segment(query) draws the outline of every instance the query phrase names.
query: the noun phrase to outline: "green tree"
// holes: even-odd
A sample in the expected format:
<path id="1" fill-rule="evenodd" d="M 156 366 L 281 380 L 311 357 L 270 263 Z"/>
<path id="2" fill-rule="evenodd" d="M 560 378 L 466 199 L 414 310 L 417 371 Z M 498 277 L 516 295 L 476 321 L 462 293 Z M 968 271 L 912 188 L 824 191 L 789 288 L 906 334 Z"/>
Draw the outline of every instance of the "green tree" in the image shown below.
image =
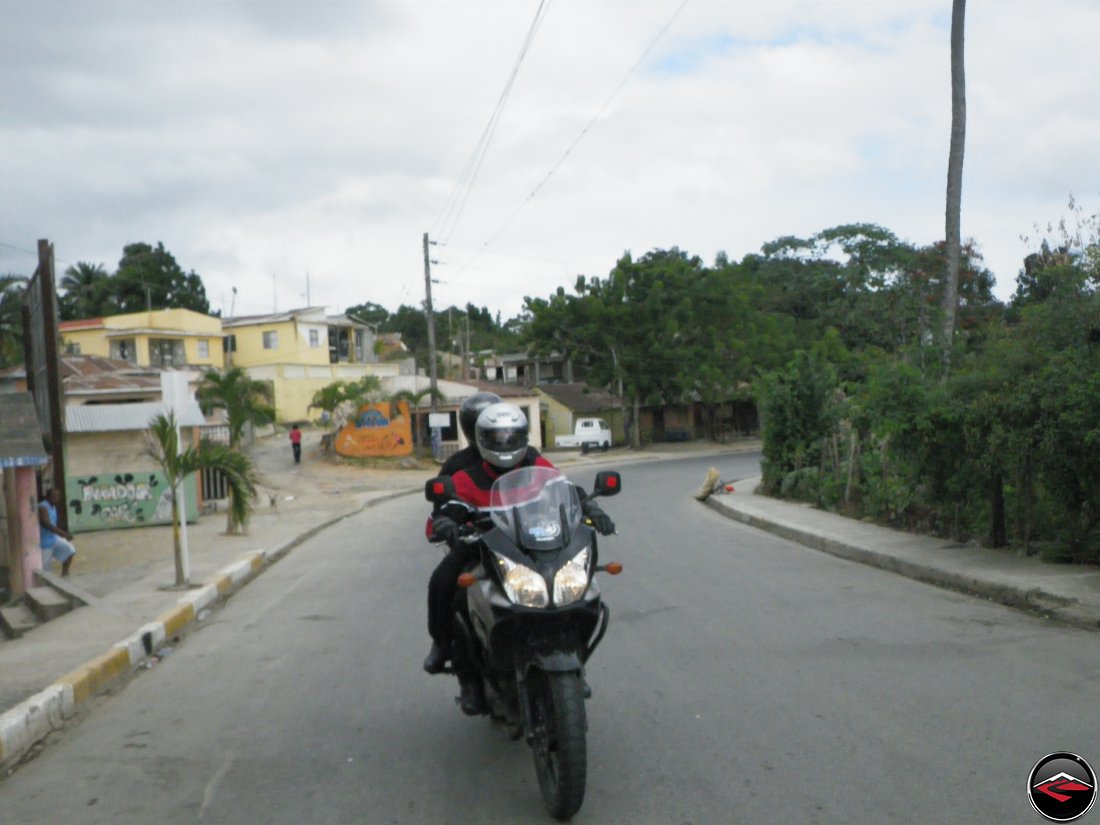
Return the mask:
<path id="1" fill-rule="evenodd" d="M 195 395 L 205 414 L 214 409 L 221 409 L 225 411 L 227 427 L 229 431 L 229 449 L 240 452 L 240 442 L 246 425 L 263 426 L 274 421 L 275 413 L 272 403 L 272 388 L 268 383 L 251 379 L 242 367 L 234 367 L 226 370 L 210 369 L 203 374 L 203 383 Z M 239 510 L 230 489 L 230 505 L 227 516 L 227 535 L 242 532 L 246 525 L 238 517 Z"/>
<path id="2" fill-rule="evenodd" d="M 823 442 L 831 433 L 837 418 L 836 402 L 837 379 L 833 368 L 811 352 L 801 350 L 785 369 L 766 374 L 754 385 L 761 423 L 763 446 L 762 479 L 764 486 L 773 492 L 778 492 L 789 483 L 786 477 L 806 470 L 816 475 L 821 461 Z"/>
<path id="3" fill-rule="evenodd" d="M 111 278 L 102 264 L 93 264 L 85 262 L 79 262 L 66 270 L 59 284 L 59 288 L 63 293 L 59 300 L 59 312 L 63 320 L 71 320 L 92 318 L 110 314 L 116 311 L 111 295 Z"/>
<path id="4" fill-rule="evenodd" d="M 373 302 L 368 301 L 360 304 L 348 307 L 344 314 L 349 317 L 353 317 L 372 325 L 377 329 L 383 328 L 390 316 L 389 312 L 385 307 Z"/>
<path id="5" fill-rule="evenodd" d="M 9 275 L 0 276 L 0 367 L 7 367 L 22 363 L 24 355 L 23 342 L 22 306 L 27 278 L 9 273 Z"/>
<path id="6" fill-rule="evenodd" d="M 171 254 L 159 242 L 155 248 L 146 243 L 136 243 L 125 246 L 117 271 L 112 281 L 112 297 L 118 312 L 125 313 L 149 309 L 182 308 L 208 314 L 210 309 L 202 279 L 193 271 L 185 273 Z"/>
<path id="7" fill-rule="evenodd" d="M 334 433 L 342 427 L 349 415 L 353 414 L 364 404 L 374 399 L 381 390 L 381 379 L 374 375 L 367 375 L 354 382 L 340 381 L 333 382 L 315 392 L 307 409 L 318 409 L 327 414 L 330 432 Z"/>
<path id="8" fill-rule="evenodd" d="M 276 415 L 272 405 L 273 393 L 270 383 L 251 379 L 243 367 L 233 367 L 225 370 L 212 368 L 203 373 L 203 383 L 195 394 L 205 414 L 214 409 L 221 409 L 225 411 L 230 447 L 239 450 L 244 429 L 248 424 L 257 427 L 271 423 Z"/>
<path id="9" fill-rule="evenodd" d="M 246 455 L 221 445 L 205 442 L 199 450 L 192 447 L 181 450 L 177 425 L 173 414 L 160 414 L 152 420 L 146 433 L 147 452 L 159 465 L 172 492 L 172 517 L 175 570 L 175 586 L 185 586 L 188 582 L 183 565 L 179 506 L 178 499 L 181 483 L 192 474 L 203 469 L 217 469 L 225 475 L 230 492 L 232 520 L 242 526 L 246 525 L 252 512 L 252 503 L 256 494 L 256 478 L 254 469 Z"/>

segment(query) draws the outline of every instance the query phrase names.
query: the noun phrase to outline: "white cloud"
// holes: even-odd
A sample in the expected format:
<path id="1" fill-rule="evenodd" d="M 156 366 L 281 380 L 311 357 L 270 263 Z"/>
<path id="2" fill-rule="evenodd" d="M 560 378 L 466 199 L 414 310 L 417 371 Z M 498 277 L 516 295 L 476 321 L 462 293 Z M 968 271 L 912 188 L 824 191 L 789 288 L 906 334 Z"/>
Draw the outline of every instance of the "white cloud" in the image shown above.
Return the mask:
<path id="1" fill-rule="evenodd" d="M 36 239 L 51 238 L 62 266 L 84 260 L 115 266 L 125 243 L 163 241 L 183 267 L 202 274 L 213 305 L 226 311 L 235 285 L 239 312 L 304 304 L 308 271 L 312 301 L 335 309 L 368 300 L 393 308 L 423 299 L 422 233 L 434 228 L 501 93 L 538 4 L 501 0 L 472 3 L 422 2 L 104 2 L 0 0 L 0 245 L 0 272 L 31 270 Z M 680 0 L 552 2 L 522 67 L 448 248 L 436 248 L 437 305 L 473 303 L 514 316 L 526 295 L 544 296 L 582 273 L 604 275 L 621 253 L 676 245 L 709 261 L 721 250 L 738 259 L 774 238 L 856 221 L 877 222 L 915 243 L 931 243 L 942 234 L 949 117 L 948 0 L 895 0 L 891 2 L 688 2 L 625 85 L 623 80 L 679 7 Z M 1018 236 L 1063 213 L 1069 191 L 1096 212 L 1100 125 L 1094 33 L 1100 29 L 1100 7 L 1090 0 L 1053 0 L 1045 4 L 970 4 L 967 23 L 968 129 L 962 231 L 977 239 L 1006 296 L 1025 250 Z"/>

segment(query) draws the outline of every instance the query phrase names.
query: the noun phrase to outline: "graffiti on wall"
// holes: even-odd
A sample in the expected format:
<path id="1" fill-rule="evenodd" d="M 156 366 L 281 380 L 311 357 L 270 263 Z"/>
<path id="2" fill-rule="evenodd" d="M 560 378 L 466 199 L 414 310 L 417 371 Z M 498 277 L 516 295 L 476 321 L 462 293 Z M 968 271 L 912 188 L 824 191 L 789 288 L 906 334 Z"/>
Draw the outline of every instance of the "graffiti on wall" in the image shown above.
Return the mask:
<path id="1" fill-rule="evenodd" d="M 357 457 L 372 456 L 405 456 L 411 454 L 413 449 L 409 408 L 407 402 L 401 401 L 396 404 L 380 403 L 368 404 L 361 407 L 354 419 L 349 421 L 337 434 L 335 442 L 336 451 L 341 455 Z"/>
<path id="2" fill-rule="evenodd" d="M 70 478 L 65 486 L 70 530 L 74 532 L 167 524 L 171 524 L 171 493 L 163 472 L 143 471 L 133 473 L 127 472 Z M 197 521 L 197 488 L 195 477 L 191 476 L 184 483 L 187 522 Z"/>

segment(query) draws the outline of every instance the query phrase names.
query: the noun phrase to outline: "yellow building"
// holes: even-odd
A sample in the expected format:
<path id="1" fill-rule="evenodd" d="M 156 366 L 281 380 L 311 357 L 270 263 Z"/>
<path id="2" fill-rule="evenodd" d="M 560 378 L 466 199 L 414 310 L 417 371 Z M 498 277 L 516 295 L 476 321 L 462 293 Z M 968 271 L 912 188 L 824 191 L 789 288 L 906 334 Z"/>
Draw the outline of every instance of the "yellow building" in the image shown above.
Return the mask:
<path id="1" fill-rule="evenodd" d="M 170 368 L 193 367 L 197 368 L 220 367 L 224 364 L 221 319 L 186 309 L 167 309 L 61 322 L 62 352 L 74 355 L 93 355 L 120 360 L 141 367 Z"/>
<path id="2" fill-rule="evenodd" d="M 142 368 L 192 368 L 200 373 L 208 368 L 242 367 L 253 380 L 268 381 L 272 386 L 277 420 L 281 422 L 303 421 L 320 416 L 308 407 L 316 391 L 336 381 L 356 381 L 367 375 L 391 377 L 414 372 L 413 360 L 380 362 L 375 352 L 375 334 L 370 325 L 344 315 L 328 316 L 322 306 L 279 313 L 223 319 L 184 309 L 161 310 L 62 322 L 60 326 L 63 353 L 74 355 L 90 355 L 116 359 Z"/>
<path id="3" fill-rule="evenodd" d="M 379 362 L 374 350 L 375 334 L 369 325 L 346 316 L 327 316 L 324 307 L 310 307 L 285 312 L 223 319 L 222 325 L 226 338 L 226 365 L 243 367 L 253 380 L 268 381 L 272 384 L 277 421 L 283 422 L 304 421 L 319 417 L 321 411 L 309 409 L 309 405 L 316 391 L 337 381 L 356 381 L 367 375 L 386 377 L 396 376 L 411 368 L 408 363 Z"/>

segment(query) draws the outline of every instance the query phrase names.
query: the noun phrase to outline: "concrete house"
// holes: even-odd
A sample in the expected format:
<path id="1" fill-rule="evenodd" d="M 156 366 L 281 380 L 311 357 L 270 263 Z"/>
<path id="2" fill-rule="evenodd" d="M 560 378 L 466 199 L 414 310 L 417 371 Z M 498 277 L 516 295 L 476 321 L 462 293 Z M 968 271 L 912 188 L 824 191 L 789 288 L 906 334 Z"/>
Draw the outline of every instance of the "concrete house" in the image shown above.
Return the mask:
<path id="1" fill-rule="evenodd" d="M 282 422 L 303 421 L 319 416 L 318 411 L 308 409 L 314 394 L 323 387 L 336 381 L 356 381 L 367 375 L 386 377 L 400 375 L 403 365 L 392 362 L 380 362 L 375 352 L 375 333 L 369 325 L 344 315 L 328 316 L 324 307 L 311 307 L 279 313 L 228 318 L 221 322 L 226 338 L 226 365 L 243 367 L 252 379 L 271 382 L 277 419 Z"/>
<path id="2" fill-rule="evenodd" d="M 542 436 L 546 445 L 553 445 L 557 436 L 573 434 L 577 419 L 594 417 L 604 419 L 610 423 L 614 445 L 622 445 L 625 439 L 624 418 L 621 401 L 606 390 L 591 387 L 582 383 L 545 383 L 535 387 L 543 409 L 542 421 L 544 429 Z"/>
<path id="3" fill-rule="evenodd" d="M 219 318 L 185 309 L 166 309 L 61 322 L 62 353 L 73 355 L 91 355 L 123 361 L 137 367 L 171 368 L 192 367 L 198 369 L 222 366 L 224 362 L 222 342 L 222 322 Z"/>

